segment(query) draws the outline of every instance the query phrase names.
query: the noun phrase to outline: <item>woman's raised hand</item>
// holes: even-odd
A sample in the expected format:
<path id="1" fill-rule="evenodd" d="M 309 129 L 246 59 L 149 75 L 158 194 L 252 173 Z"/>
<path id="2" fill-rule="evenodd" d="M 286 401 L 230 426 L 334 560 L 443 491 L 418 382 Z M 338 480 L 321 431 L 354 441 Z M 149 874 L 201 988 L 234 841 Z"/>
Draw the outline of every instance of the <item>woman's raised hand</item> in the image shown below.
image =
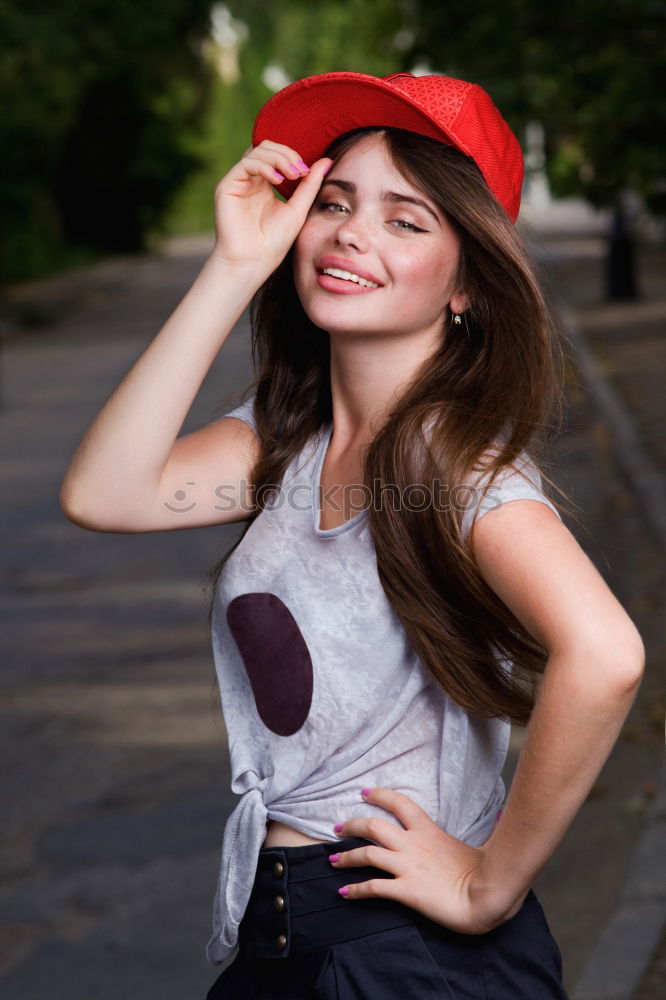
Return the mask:
<path id="1" fill-rule="evenodd" d="M 249 150 L 218 184 L 215 191 L 215 214 L 216 240 L 213 256 L 235 266 L 257 267 L 269 274 L 278 266 L 298 235 L 323 179 L 332 162 L 329 158 L 321 158 L 308 167 L 296 151 L 282 144 L 266 140 Z M 289 201 L 283 202 L 275 194 L 272 185 L 278 186 L 284 178 L 301 181 Z"/>

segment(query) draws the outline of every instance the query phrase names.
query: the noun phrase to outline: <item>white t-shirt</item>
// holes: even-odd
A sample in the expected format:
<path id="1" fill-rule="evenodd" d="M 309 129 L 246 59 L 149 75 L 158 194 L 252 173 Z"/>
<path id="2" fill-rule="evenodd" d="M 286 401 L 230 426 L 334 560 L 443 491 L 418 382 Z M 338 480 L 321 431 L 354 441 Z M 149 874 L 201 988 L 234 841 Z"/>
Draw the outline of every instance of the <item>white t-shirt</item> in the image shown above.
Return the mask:
<path id="1" fill-rule="evenodd" d="M 246 909 L 268 820 L 278 820 L 316 840 L 335 841 L 334 824 L 357 816 L 379 815 L 399 825 L 393 814 L 365 802 L 359 793 L 363 787 L 390 787 L 412 797 L 444 831 L 476 847 L 488 838 L 505 793 L 501 777 L 511 726 L 503 720 L 473 718 L 437 687 L 412 649 L 402 625 L 381 587 L 365 509 L 334 529 L 321 530 L 318 486 L 332 427 L 329 423 L 314 436 L 290 465 L 272 502 L 258 515 L 227 562 L 216 589 L 212 621 L 213 650 L 229 744 L 233 792 L 241 796 L 225 827 L 218 889 L 214 909 L 213 934 L 206 952 L 211 963 L 229 965 L 237 953 L 238 927 Z M 542 494 L 539 474 L 525 456 L 524 477 L 511 470 L 503 475 L 479 507 L 478 517 L 499 503 L 517 499 L 536 499 L 557 510 Z M 224 416 L 240 418 L 254 428 L 253 397 Z M 475 510 L 470 506 L 463 519 L 463 531 L 468 531 Z"/>

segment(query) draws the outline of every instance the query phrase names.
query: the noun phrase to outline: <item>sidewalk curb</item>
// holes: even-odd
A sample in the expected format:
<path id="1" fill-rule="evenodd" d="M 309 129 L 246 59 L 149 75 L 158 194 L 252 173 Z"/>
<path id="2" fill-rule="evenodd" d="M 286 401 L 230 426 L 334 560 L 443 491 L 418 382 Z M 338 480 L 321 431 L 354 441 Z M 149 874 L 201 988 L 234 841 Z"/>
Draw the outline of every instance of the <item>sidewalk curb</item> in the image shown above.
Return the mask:
<path id="1" fill-rule="evenodd" d="M 634 489 L 643 507 L 646 516 L 661 546 L 666 554 L 666 479 L 643 447 L 635 422 L 626 406 L 596 362 L 586 342 L 583 334 L 570 313 L 565 312 L 564 317 L 569 334 L 569 341 L 574 353 L 574 359 L 589 388 L 594 399 L 611 428 L 615 453 L 619 465 Z"/>
<path id="2" fill-rule="evenodd" d="M 661 791 L 648 810 L 643 833 L 633 853 L 626 878 L 614 911 L 595 947 L 571 995 L 572 1000 L 632 1000 L 661 938 L 666 921 L 666 771 L 663 776 Z M 661 547 L 666 553 L 666 479 L 644 449 L 631 414 L 599 367 L 572 315 L 566 312 L 565 317 L 575 361 L 597 405 L 611 428 L 616 461 L 632 486 Z"/>
<path id="3" fill-rule="evenodd" d="M 660 940 L 666 919 L 666 780 L 660 794 L 653 802 L 648 812 L 644 832 L 632 856 L 629 871 L 614 913 L 596 945 L 572 994 L 572 1000 L 632 1000 Z"/>

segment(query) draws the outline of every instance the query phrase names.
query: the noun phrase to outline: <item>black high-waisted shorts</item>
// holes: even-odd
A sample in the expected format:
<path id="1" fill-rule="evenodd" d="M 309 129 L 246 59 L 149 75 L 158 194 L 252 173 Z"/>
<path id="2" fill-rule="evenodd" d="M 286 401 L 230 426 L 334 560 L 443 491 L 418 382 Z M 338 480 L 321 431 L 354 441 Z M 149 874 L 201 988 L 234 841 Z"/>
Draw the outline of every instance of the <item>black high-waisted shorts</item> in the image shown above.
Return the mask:
<path id="1" fill-rule="evenodd" d="M 568 1000 L 562 982 L 561 957 L 536 896 L 530 891 L 519 913 L 486 935 L 468 935 L 450 931 L 399 902 L 381 899 L 347 900 L 336 891 L 345 884 L 392 875 L 375 867 L 332 869 L 328 855 L 370 843 L 366 839 L 353 837 L 333 842 L 295 847 L 261 848 L 250 901 L 239 929 L 239 954 L 212 985 L 206 1000 L 443 1000 Z"/>

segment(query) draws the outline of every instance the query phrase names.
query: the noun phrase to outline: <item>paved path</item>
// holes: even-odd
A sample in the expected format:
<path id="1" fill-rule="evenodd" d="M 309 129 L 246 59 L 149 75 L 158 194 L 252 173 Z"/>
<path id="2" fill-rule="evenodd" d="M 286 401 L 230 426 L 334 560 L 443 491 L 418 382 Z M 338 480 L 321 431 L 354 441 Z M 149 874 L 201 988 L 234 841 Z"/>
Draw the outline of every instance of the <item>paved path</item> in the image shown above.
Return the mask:
<path id="1" fill-rule="evenodd" d="M 640 271 L 643 296 L 639 302 L 610 305 L 599 302 L 599 291 L 603 282 L 603 244 L 582 234 L 573 240 L 551 240 L 543 259 L 564 304 L 570 324 L 571 353 L 576 370 L 602 419 L 601 439 L 610 443 L 616 467 L 630 494 L 637 499 L 651 541 L 663 566 L 666 553 L 666 451 L 663 446 L 663 423 L 666 376 L 665 328 L 666 310 L 666 254 L 661 247 L 645 245 L 640 250 Z M 608 841 L 607 857 L 620 859 L 627 871 L 605 924 L 576 981 L 573 1000 L 652 1000 L 662 996 L 666 961 L 666 788 L 663 769 L 664 675 L 664 577 L 660 571 L 645 601 L 636 595 L 628 605 L 646 641 L 648 664 L 646 681 L 622 738 L 649 738 L 650 727 L 655 740 L 654 763 L 658 765 L 655 797 L 646 808 L 642 833 L 629 858 L 618 850 L 619 842 Z M 621 741 L 613 759 L 627 762 L 626 749 Z M 640 566 L 643 550 L 636 547 L 636 566 Z M 634 728 L 632 723 L 643 711 L 643 723 Z M 639 808 L 639 798 L 626 806 Z M 589 870 L 594 885 L 595 868 Z"/>
<path id="2" fill-rule="evenodd" d="M 5 1000 L 90 1000 L 170 1000 L 203 997 L 215 974 L 203 959 L 223 825 L 231 806 L 224 730 L 216 704 L 207 623 L 206 572 L 239 534 L 237 526 L 136 535 L 86 533 L 68 522 L 59 511 L 56 493 L 70 453 L 97 410 L 185 292 L 202 261 L 203 248 L 194 241 L 161 259 L 113 260 L 82 273 L 17 291 L 4 310 L 7 328 L 20 313 L 37 325 L 6 342 L 2 362 L 1 454 L 5 483 L 6 526 L 1 563 L 6 623 L 0 705 L 6 748 L 1 790 L 11 809 L 5 819 L 0 907 L 4 926 L 0 989 Z M 587 803 L 536 886 L 565 958 L 567 983 L 575 985 L 615 910 L 660 782 L 661 707 L 659 691 L 664 654 L 663 560 L 639 499 L 620 467 L 607 420 L 572 368 L 566 428 L 552 443 L 552 474 L 581 506 L 581 525 L 569 525 L 637 622 L 649 648 L 649 673 L 618 745 Z M 598 304 L 598 246 L 581 239 L 549 247 L 548 273 L 566 286 L 567 298 L 604 365 L 612 347 L 618 390 L 634 410 L 653 460 L 663 469 L 658 408 L 635 380 L 645 377 L 659 392 L 666 364 L 658 336 L 641 340 L 642 369 L 636 370 L 637 313 L 660 316 L 666 296 L 651 277 L 648 301 L 621 323 Z M 201 425 L 235 405 L 251 370 L 246 326 L 240 323 L 214 365 L 185 427 Z M 516 731 L 508 774 L 521 741 Z"/>

